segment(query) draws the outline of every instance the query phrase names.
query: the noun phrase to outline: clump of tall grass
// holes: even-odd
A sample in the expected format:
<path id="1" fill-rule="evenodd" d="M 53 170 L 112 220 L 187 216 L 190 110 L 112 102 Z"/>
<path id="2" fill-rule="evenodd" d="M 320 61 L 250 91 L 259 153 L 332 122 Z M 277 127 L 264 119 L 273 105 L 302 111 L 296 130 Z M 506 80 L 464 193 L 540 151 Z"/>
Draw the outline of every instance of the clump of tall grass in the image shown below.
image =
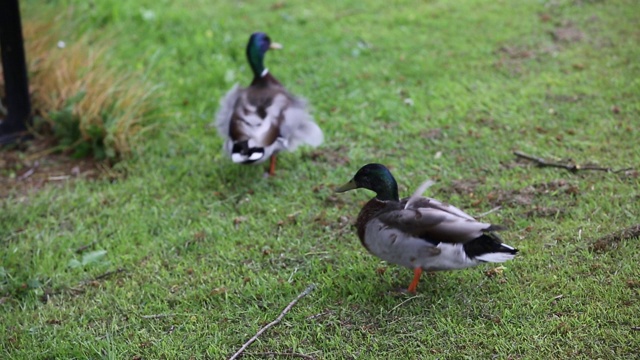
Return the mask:
<path id="1" fill-rule="evenodd" d="M 106 51 L 109 44 L 86 36 L 63 43 L 62 31 L 55 25 L 55 20 L 43 20 L 25 19 L 23 24 L 32 106 L 34 110 L 34 134 L 39 137 L 53 137 L 55 146 L 50 151 L 62 151 L 77 157 L 93 156 L 98 159 L 114 160 L 131 154 L 140 135 L 147 129 L 152 107 L 154 92 L 141 78 L 109 67 Z"/>

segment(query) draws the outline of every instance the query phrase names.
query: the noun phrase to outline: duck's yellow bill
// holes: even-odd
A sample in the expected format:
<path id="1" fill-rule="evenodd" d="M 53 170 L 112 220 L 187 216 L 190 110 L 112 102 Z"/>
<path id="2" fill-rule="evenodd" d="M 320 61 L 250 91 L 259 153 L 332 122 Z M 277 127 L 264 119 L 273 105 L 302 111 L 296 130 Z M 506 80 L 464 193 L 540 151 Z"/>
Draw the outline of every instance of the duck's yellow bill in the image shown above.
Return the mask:
<path id="1" fill-rule="evenodd" d="M 353 179 L 347 183 L 339 187 L 334 191 L 338 193 L 344 192 L 350 190 L 356 189 L 358 187 Z"/>
<path id="2" fill-rule="evenodd" d="M 269 48 L 272 49 L 278 50 L 283 48 L 283 45 L 279 43 L 275 42 L 273 42 L 271 43 Z"/>

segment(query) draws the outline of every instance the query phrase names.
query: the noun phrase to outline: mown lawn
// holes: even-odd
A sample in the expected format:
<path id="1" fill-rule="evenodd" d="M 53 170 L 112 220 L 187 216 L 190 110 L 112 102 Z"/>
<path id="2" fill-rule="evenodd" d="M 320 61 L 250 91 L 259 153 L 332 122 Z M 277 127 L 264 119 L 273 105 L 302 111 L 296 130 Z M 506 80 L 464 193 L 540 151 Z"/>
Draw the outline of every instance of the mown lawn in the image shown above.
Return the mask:
<path id="1" fill-rule="evenodd" d="M 479 359 L 634 358 L 640 350 L 640 240 L 631 237 L 593 250 L 592 244 L 602 236 L 639 223 L 640 111 L 640 1 L 628 0 L 479 1 L 346 1 L 342 2 L 278 1 L 54 1 L 22 1 L 22 16 L 59 16 L 68 29 L 112 40 L 113 67 L 141 73 L 158 88 L 158 117 L 146 138 L 139 140 L 137 155 L 116 165 L 119 177 L 57 183 L 36 191 L 16 190 L 0 201 L 0 359 L 128 358 L 132 359 L 227 358 L 311 283 L 318 286 L 246 351 L 245 358 L 284 357 L 289 352 L 318 359 L 415 358 Z M 372 195 L 364 190 L 336 195 L 331 191 L 367 162 L 382 162 L 392 169 L 406 197 L 427 177 L 438 182 L 428 193 L 477 215 L 501 205 L 485 219 L 510 226 L 504 240 L 522 251 L 518 258 L 496 272 L 493 265 L 424 277 L 415 297 L 394 291 L 410 282 L 412 271 L 380 262 L 361 247 L 352 226 L 361 204 Z M 262 178 L 263 167 L 238 167 L 226 160 L 212 122 L 220 98 L 235 82 L 248 83 L 251 75 L 243 53 L 249 34 L 264 30 L 285 49 L 267 54 L 266 65 L 293 92 L 307 97 L 326 136 L 325 145 L 280 156 L 276 178 Z M 555 161 L 571 159 L 581 164 L 636 169 L 617 173 L 538 168 L 513 156 L 514 149 Z"/>

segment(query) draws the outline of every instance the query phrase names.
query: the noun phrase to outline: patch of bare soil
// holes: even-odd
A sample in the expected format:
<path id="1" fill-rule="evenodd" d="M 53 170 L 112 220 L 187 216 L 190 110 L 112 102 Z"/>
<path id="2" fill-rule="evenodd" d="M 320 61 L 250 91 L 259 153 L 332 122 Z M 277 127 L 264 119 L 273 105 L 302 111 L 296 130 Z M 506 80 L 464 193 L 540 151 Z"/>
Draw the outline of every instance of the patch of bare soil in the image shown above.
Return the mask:
<path id="1" fill-rule="evenodd" d="M 572 95 L 558 94 L 548 93 L 544 95 L 546 99 L 550 102 L 559 103 L 576 103 L 588 97 L 587 95 L 581 94 Z"/>
<path id="2" fill-rule="evenodd" d="M 499 58 L 494 64 L 495 67 L 499 69 L 505 69 L 510 73 L 516 75 L 524 73 L 524 64 L 536 57 L 535 51 L 521 46 L 505 45 L 497 49 L 496 53 Z"/>
<path id="3" fill-rule="evenodd" d="M 462 195 L 469 195 L 475 193 L 477 187 L 485 183 L 484 179 L 462 179 L 460 180 L 453 180 L 451 184 L 451 189 L 456 193 Z"/>
<path id="4" fill-rule="evenodd" d="M 18 196 L 26 196 L 47 186 L 62 186 L 70 181 L 74 181 L 79 179 L 92 180 L 105 176 L 113 180 L 118 177 L 111 168 L 109 163 L 105 161 L 97 161 L 91 158 L 79 159 L 72 158 L 65 154 L 50 154 L 51 144 L 43 140 L 33 140 L 19 146 L 0 149 L 0 199 L 6 198 L 11 195 Z"/>
<path id="5" fill-rule="evenodd" d="M 590 250 L 596 252 L 604 252 L 616 247 L 620 242 L 640 238 L 640 224 L 638 224 L 633 226 L 608 234 L 598 239 L 590 245 Z"/>
<path id="6" fill-rule="evenodd" d="M 524 214 L 529 218 L 553 217 L 557 217 L 562 215 L 567 211 L 561 208 L 555 207 L 550 207 L 536 206 Z"/>
<path id="7" fill-rule="evenodd" d="M 325 146 L 314 150 L 309 153 L 302 156 L 305 160 L 310 160 L 317 163 L 326 163 L 336 165 L 350 165 L 350 160 L 348 156 L 348 149 L 346 146 L 342 146 L 332 147 Z"/>
<path id="8" fill-rule="evenodd" d="M 558 53 L 563 50 L 559 41 L 552 44 L 541 44 L 537 46 L 529 46 L 506 44 L 498 48 L 494 53 L 499 57 L 493 65 L 498 69 L 506 70 L 510 74 L 515 75 L 519 75 L 525 72 L 525 65 L 529 62 L 536 60 L 545 55 L 553 55 Z"/>
<path id="9" fill-rule="evenodd" d="M 489 207 L 493 208 L 506 206 L 513 207 L 525 207 L 526 210 L 523 210 L 522 215 L 529 218 L 538 217 L 563 217 L 567 212 L 566 207 L 547 207 L 538 204 L 541 198 L 545 197 L 562 198 L 564 204 L 575 202 L 575 198 L 579 195 L 580 191 L 578 186 L 565 180 L 556 180 L 544 183 L 535 184 L 519 189 L 503 189 L 498 187 L 494 187 L 485 195 L 481 196 L 477 196 L 477 188 L 486 182 L 482 179 L 465 179 L 463 180 L 456 180 L 452 182 L 450 187 L 440 189 L 435 197 L 445 201 L 452 193 L 458 194 L 469 199 L 469 204 L 459 204 L 463 209 L 468 211 L 481 207 Z"/>
<path id="10" fill-rule="evenodd" d="M 555 180 L 550 182 L 531 185 L 517 190 L 506 190 L 498 188 L 492 189 L 484 198 L 491 206 L 516 205 L 531 205 L 536 197 L 544 195 L 556 196 L 561 195 L 569 195 L 573 197 L 579 194 L 579 188 L 574 184 L 569 183 L 565 180 Z M 485 182 L 480 179 L 468 179 L 464 180 L 454 180 L 450 188 L 453 192 L 464 196 L 468 196 L 475 193 L 478 186 Z M 548 212 L 552 210 L 546 210 L 543 212 Z"/>
<path id="11" fill-rule="evenodd" d="M 585 36 L 584 32 L 577 27 L 570 21 L 564 21 L 550 33 L 555 42 L 564 43 L 566 44 L 571 43 L 579 42 L 584 40 Z"/>
<path id="12" fill-rule="evenodd" d="M 537 46 L 529 46 L 510 44 L 505 44 L 499 47 L 494 53 L 499 57 L 494 64 L 496 68 L 505 70 L 512 75 L 518 75 L 524 73 L 526 63 L 539 58 L 544 55 L 556 54 L 562 51 L 563 47 L 571 44 L 584 41 L 586 38 L 585 32 L 572 22 L 568 20 L 554 20 L 553 16 L 547 13 L 538 15 L 540 22 L 544 23 L 557 24 L 548 32 L 554 42 L 552 44 L 542 43 Z M 584 64 L 574 64 L 574 68 L 577 70 L 584 68 Z"/>
<path id="13" fill-rule="evenodd" d="M 443 138 L 443 133 L 442 129 L 438 128 L 432 128 L 434 129 L 422 130 L 419 134 L 423 139 L 432 140 L 437 140 Z"/>
<path id="14" fill-rule="evenodd" d="M 546 183 L 535 184 L 518 190 L 505 190 L 497 189 L 490 192 L 486 197 L 492 206 L 513 205 L 531 205 L 537 197 L 544 196 L 559 196 L 568 195 L 575 198 L 579 193 L 579 189 L 576 184 L 571 184 L 564 180 L 556 180 Z M 556 211 L 550 208 L 545 210 L 541 208 L 532 210 L 548 214 Z"/>

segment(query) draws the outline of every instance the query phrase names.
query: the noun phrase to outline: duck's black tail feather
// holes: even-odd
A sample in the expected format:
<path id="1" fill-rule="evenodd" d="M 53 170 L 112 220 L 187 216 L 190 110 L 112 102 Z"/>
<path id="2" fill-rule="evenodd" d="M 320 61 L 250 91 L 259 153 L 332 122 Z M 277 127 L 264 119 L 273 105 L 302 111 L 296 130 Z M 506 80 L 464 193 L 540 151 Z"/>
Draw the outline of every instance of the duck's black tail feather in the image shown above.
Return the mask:
<path id="1" fill-rule="evenodd" d="M 234 143 L 232 149 L 231 157 L 233 162 L 238 163 L 248 164 L 256 162 L 262 160 L 265 154 L 264 148 L 258 147 L 249 147 L 247 139 L 243 141 L 239 141 Z"/>
<path id="2" fill-rule="evenodd" d="M 513 259 L 518 252 L 518 250 L 508 245 L 502 243 L 497 235 L 492 233 L 485 233 L 479 237 L 465 244 L 464 245 L 464 250 L 467 256 L 472 259 L 476 259 L 485 262 L 504 262 L 508 260 Z"/>

